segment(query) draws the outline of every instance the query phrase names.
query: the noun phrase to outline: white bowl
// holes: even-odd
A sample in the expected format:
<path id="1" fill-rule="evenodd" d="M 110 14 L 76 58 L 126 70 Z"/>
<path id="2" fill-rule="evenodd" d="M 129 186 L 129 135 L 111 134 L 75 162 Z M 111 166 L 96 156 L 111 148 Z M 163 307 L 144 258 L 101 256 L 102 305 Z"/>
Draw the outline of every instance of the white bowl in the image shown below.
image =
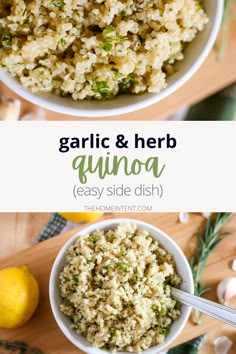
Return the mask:
<path id="1" fill-rule="evenodd" d="M 182 251 L 172 239 L 159 229 L 149 224 L 137 220 L 129 219 L 112 219 L 99 222 L 86 227 L 81 231 L 72 237 L 63 247 L 57 256 L 51 271 L 49 287 L 49 294 L 52 311 L 56 321 L 61 330 L 68 339 L 77 347 L 87 353 L 92 354 L 99 354 L 112 353 L 94 347 L 88 342 L 86 338 L 81 335 L 77 334 L 74 330 L 70 328 L 71 323 L 68 317 L 67 317 L 60 311 L 59 306 L 62 300 L 60 296 L 59 283 L 59 275 L 65 264 L 66 250 L 73 244 L 74 244 L 78 236 L 89 234 L 98 229 L 101 230 L 114 229 L 117 225 L 127 223 L 136 224 L 138 228 L 148 231 L 154 239 L 158 240 L 168 252 L 173 255 L 176 265 L 178 274 L 181 276 L 182 280 L 181 290 L 182 289 L 192 294 L 194 288 L 192 274 L 189 264 Z M 182 305 L 180 318 L 173 323 L 164 343 L 152 347 L 144 351 L 147 354 L 155 354 L 161 351 L 166 347 L 171 344 L 183 329 L 190 315 L 191 308 L 184 305 Z M 119 352 L 119 354 L 131 354 L 126 352 Z"/>
<path id="2" fill-rule="evenodd" d="M 224 0 L 205 0 L 204 3 L 207 14 L 210 20 L 203 32 L 199 33 L 195 39 L 188 45 L 185 51 L 185 56 L 184 60 L 176 64 L 177 71 L 167 79 L 168 87 L 157 94 L 145 93 L 141 95 L 118 95 L 115 99 L 104 101 L 89 100 L 75 101 L 70 98 L 62 98 L 50 93 L 40 94 L 34 94 L 27 89 L 23 87 L 17 79 L 13 78 L 7 73 L 0 70 L 0 79 L 9 87 L 19 95 L 29 101 L 46 109 L 65 114 L 84 117 L 102 117 L 122 114 L 142 109 L 159 101 L 171 94 L 187 82 L 199 68 L 209 53 L 214 43 L 220 26 L 223 10 Z"/>

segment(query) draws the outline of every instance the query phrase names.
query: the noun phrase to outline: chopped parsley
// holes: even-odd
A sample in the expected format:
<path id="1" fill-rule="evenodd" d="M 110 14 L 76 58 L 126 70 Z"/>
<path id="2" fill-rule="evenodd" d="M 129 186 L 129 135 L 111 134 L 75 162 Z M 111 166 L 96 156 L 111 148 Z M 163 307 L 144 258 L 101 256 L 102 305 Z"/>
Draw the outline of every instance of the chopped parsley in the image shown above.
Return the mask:
<path id="1" fill-rule="evenodd" d="M 105 41 L 103 45 L 103 49 L 108 52 L 112 49 L 112 45 L 111 42 Z"/>
<path id="2" fill-rule="evenodd" d="M 128 273 L 129 271 L 129 270 L 126 264 L 124 263 L 118 263 L 118 269 L 122 270 L 123 272 Z"/>
<path id="3" fill-rule="evenodd" d="M 107 264 L 107 265 L 103 267 L 108 271 L 112 271 L 113 269 L 112 265 L 111 264 Z"/>
<path id="4" fill-rule="evenodd" d="M 102 81 L 97 81 L 94 77 L 92 80 L 92 89 L 94 93 L 98 94 L 103 98 L 108 98 L 110 95 L 110 89 L 107 83 L 108 82 Z"/>
<path id="5" fill-rule="evenodd" d="M 135 82 L 135 76 L 132 74 L 128 75 L 123 81 L 123 87 L 124 89 L 128 89 L 132 88 Z"/>
<path id="6" fill-rule="evenodd" d="M 6 29 L 2 29 L 1 34 L 1 43 L 3 48 L 8 48 L 10 47 L 12 43 L 11 42 L 11 37 L 9 33 Z"/>
<path id="7" fill-rule="evenodd" d="M 62 10 L 65 4 L 64 3 L 62 0 L 51 0 L 52 5 L 53 5 L 59 9 L 60 10 Z"/>
<path id="8" fill-rule="evenodd" d="M 195 5 L 197 6 L 197 11 L 203 10 L 203 5 L 199 3 L 200 4 Z"/>
<path id="9" fill-rule="evenodd" d="M 123 21 L 126 15 L 125 11 L 121 11 L 121 18 Z"/>
<path id="10" fill-rule="evenodd" d="M 107 35 L 115 31 L 115 28 L 112 26 L 110 26 L 106 28 L 102 33 L 103 37 L 107 37 Z"/>
<path id="11" fill-rule="evenodd" d="M 100 236 L 92 235 L 88 237 L 88 241 L 91 242 L 96 243 L 94 242 L 98 241 L 99 237 Z"/>
<path id="12" fill-rule="evenodd" d="M 63 47 L 64 46 L 67 44 L 67 41 L 63 38 L 60 39 L 60 43 Z"/>
<path id="13" fill-rule="evenodd" d="M 167 335 L 169 332 L 169 328 L 158 328 L 157 330 L 159 335 L 160 334 L 166 336 L 167 336 Z"/>
<path id="14" fill-rule="evenodd" d="M 79 285 L 79 281 L 78 277 L 74 276 L 73 275 L 72 280 L 75 285 Z"/>
<path id="15" fill-rule="evenodd" d="M 122 257 L 126 255 L 127 255 L 127 251 L 125 247 L 123 246 L 122 245 L 119 255 Z"/>
<path id="16" fill-rule="evenodd" d="M 70 305 L 72 304 L 71 301 L 69 299 L 65 299 L 64 304 L 66 307 L 72 306 Z"/>
<path id="17" fill-rule="evenodd" d="M 102 39 L 103 44 L 102 48 L 106 51 L 109 52 L 112 48 L 112 43 L 117 42 L 118 42 L 122 41 L 124 37 L 120 35 L 119 35 L 115 37 L 110 37 L 109 34 L 112 34 L 110 33 L 115 32 L 115 28 L 112 26 L 110 26 L 106 28 L 102 33 L 103 41 Z"/>

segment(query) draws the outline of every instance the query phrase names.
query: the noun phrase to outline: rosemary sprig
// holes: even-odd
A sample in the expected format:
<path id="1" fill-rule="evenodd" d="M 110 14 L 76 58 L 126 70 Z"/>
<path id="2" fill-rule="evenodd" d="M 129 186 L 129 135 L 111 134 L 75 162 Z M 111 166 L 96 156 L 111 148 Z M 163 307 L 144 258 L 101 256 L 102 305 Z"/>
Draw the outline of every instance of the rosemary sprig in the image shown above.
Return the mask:
<path id="1" fill-rule="evenodd" d="M 11 342 L 6 340 L 0 340 L 0 348 L 3 348 L 6 352 L 7 353 L 27 354 L 45 354 L 40 349 L 36 348 L 32 347 L 34 348 L 29 347 L 26 343 L 19 341 L 15 341 Z"/>
<path id="2" fill-rule="evenodd" d="M 220 231 L 221 227 L 232 217 L 233 213 L 218 213 L 216 217 L 213 221 L 209 218 L 202 236 L 199 234 L 196 235 L 199 243 L 195 254 L 190 261 L 190 266 L 192 271 L 194 282 L 194 291 L 195 295 L 200 296 L 206 292 L 210 290 L 210 288 L 206 288 L 200 280 L 201 275 L 206 265 L 208 259 L 211 253 L 219 244 L 222 240 L 222 236 L 230 233 Z M 200 315 L 198 311 L 194 311 L 194 321 L 196 324 L 200 324 Z"/>

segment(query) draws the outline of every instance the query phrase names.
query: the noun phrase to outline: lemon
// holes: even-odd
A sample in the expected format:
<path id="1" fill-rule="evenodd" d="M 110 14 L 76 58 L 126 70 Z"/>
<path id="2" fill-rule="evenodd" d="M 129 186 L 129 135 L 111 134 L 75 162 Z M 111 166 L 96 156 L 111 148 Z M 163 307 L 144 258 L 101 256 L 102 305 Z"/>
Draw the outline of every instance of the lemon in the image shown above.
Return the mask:
<path id="1" fill-rule="evenodd" d="M 14 328 L 19 327 L 26 323 L 30 318 L 33 314 L 38 304 L 39 294 L 39 289 L 38 284 L 35 278 L 31 273 L 27 264 L 19 267 L 8 268 L 0 270 L 0 327 L 5 328 Z"/>
<path id="2" fill-rule="evenodd" d="M 60 212 L 59 214 L 67 220 L 71 221 L 72 222 L 91 222 L 96 220 L 102 216 L 104 214 L 101 212 Z"/>

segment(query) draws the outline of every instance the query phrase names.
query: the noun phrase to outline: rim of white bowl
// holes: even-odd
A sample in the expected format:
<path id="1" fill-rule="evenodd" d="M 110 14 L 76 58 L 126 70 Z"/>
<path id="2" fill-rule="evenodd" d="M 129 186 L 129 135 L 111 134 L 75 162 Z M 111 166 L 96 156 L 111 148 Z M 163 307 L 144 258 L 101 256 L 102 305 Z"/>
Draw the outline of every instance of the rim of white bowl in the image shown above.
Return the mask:
<path id="1" fill-rule="evenodd" d="M 111 354 L 111 352 L 94 347 L 90 343 L 87 348 L 81 341 L 76 339 L 72 336 L 68 327 L 59 317 L 60 310 L 59 309 L 55 302 L 54 290 L 55 282 L 55 278 L 57 277 L 58 267 L 61 261 L 61 259 L 65 254 L 66 250 L 74 243 L 78 236 L 88 234 L 97 229 L 103 230 L 109 227 L 114 227 L 119 224 L 130 223 L 135 224 L 139 227 L 148 229 L 158 234 L 169 242 L 176 250 L 181 257 L 181 260 L 190 280 L 190 284 L 188 284 L 189 292 L 193 294 L 194 288 L 192 273 L 188 262 L 183 252 L 173 239 L 160 229 L 148 223 L 139 220 L 124 218 L 114 218 L 91 224 L 80 231 L 70 238 L 64 245 L 59 252 L 52 267 L 49 282 L 49 296 L 52 313 L 60 329 L 69 340 L 78 348 L 89 354 Z M 156 354 L 157 350 L 161 351 L 171 344 L 181 332 L 188 320 L 191 311 L 191 307 L 181 305 L 185 307 L 185 314 L 180 317 L 181 323 L 175 333 L 168 339 L 164 343 L 153 346 L 142 352 L 146 354 Z M 128 352 L 116 352 L 119 354 L 131 354 Z"/>
<path id="2" fill-rule="evenodd" d="M 150 96 L 139 102 L 129 104 L 127 106 L 103 109 L 93 110 L 64 106 L 62 104 L 58 104 L 54 102 L 48 101 L 41 96 L 36 94 L 34 94 L 25 88 L 7 73 L 0 69 L 0 80 L 21 97 L 45 109 L 66 115 L 84 118 L 99 118 L 130 113 L 154 104 L 165 98 L 174 92 L 188 81 L 200 67 L 208 55 L 216 39 L 220 26 L 223 13 L 224 0 L 216 0 L 216 15 L 212 27 L 211 33 L 201 53 L 191 67 L 187 70 L 185 74 L 158 94 L 150 94 Z"/>

